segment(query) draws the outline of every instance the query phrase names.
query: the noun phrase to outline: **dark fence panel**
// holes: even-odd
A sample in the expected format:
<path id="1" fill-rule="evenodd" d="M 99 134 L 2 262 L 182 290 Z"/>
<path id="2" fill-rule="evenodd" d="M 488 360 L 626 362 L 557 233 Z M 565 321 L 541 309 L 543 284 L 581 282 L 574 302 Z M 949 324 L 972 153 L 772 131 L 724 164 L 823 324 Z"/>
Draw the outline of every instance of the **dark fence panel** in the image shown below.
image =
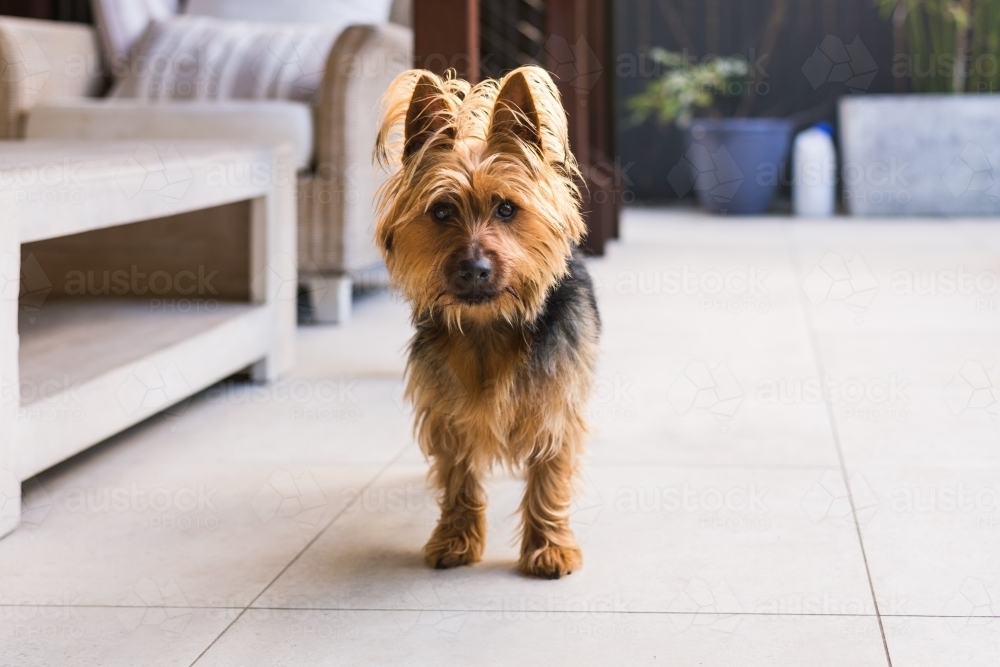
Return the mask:
<path id="1" fill-rule="evenodd" d="M 30 18 L 90 23 L 92 19 L 89 0 L 0 0 L 0 15 L 6 15 Z"/>
<path id="2" fill-rule="evenodd" d="M 637 126 L 631 124 L 624 102 L 660 73 L 647 56 L 650 48 L 656 46 L 686 53 L 698 61 L 709 55 L 741 55 L 757 68 L 759 81 L 749 115 L 755 117 L 791 117 L 800 128 L 824 119 L 836 123 L 836 101 L 841 95 L 892 92 L 893 27 L 880 18 L 874 0 L 618 0 L 615 5 L 615 113 L 618 125 L 618 150 L 633 192 L 639 200 L 666 200 L 678 198 L 666 179 L 668 171 L 681 160 L 685 147 L 681 131 L 649 120 Z"/>
<path id="3" fill-rule="evenodd" d="M 496 78 L 508 71 L 527 64 L 541 64 L 540 56 L 545 39 L 545 0 L 481 0 L 480 5 L 480 67 L 482 76 Z"/>

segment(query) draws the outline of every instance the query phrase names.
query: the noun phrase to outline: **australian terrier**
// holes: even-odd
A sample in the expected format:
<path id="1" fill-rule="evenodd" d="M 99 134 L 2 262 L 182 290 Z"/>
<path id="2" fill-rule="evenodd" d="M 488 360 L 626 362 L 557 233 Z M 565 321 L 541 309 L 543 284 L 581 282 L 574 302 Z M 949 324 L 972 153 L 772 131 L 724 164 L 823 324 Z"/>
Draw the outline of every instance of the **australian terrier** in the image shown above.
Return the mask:
<path id="1" fill-rule="evenodd" d="M 446 568 L 475 563 L 482 558 L 486 534 L 484 476 L 497 464 L 525 472 L 527 485 L 521 505 L 521 545 L 519 567 L 526 574 L 555 579 L 580 567 L 583 560 L 569 523 L 574 481 L 588 428 L 586 414 L 597 352 L 599 321 L 591 281 L 577 251 L 586 229 L 580 213 L 579 171 L 568 144 L 567 119 L 556 87 L 544 69 L 527 65 L 500 78 L 476 84 L 415 69 L 399 75 L 386 94 L 374 157 L 390 173 L 380 193 L 376 237 L 393 283 L 410 303 L 416 333 L 409 346 L 406 395 L 415 408 L 417 441 L 431 462 L 430 478 L 439 495 L 441 517 L 423 552 L 428 566 Z"/>

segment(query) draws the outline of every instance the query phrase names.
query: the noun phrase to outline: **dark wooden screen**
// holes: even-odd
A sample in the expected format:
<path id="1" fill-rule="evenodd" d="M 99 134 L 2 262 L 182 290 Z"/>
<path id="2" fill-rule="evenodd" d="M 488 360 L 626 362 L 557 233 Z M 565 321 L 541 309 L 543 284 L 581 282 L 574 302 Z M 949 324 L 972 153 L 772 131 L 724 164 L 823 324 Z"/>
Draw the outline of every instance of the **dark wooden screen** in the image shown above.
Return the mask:
<path id="1" fill-rule="evenodd" d="M 481 0 L 480 5 L 480 59 L 482 76 L 495 78 L 516 67 L 528 64 L 543 64 L 546 33 L 545 12 L 547 0 Z"/>
<path id="2" fill-rule="evenodd" d="M 0 0 L 0 15 L 5 15 L 30 18 L 91 23 L 90 0 Z"/>

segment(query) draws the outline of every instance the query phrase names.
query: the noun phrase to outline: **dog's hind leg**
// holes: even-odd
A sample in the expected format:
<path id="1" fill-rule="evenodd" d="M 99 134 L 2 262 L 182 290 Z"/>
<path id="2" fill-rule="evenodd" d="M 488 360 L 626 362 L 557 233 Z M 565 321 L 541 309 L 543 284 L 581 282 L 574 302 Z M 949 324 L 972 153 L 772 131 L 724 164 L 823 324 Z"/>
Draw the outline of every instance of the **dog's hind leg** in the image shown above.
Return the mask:
<path id="1" fill-rule="evenodd" d="M 521 571 L 526 574 L 554 579 L 570 573 L 582 565 L 582 554 L 576 543 L 569 521 L 569 511 L 574 491 L 574 479 L 576 471 L 576 447 L 564 445 L 553 451 L 544 451 L 531 457 L 527 465 L 527 486 L 521 506 L 522 518 L 522 541 L 519 565 Z"/>
<path id="2" fill-rule="evenodd" d="M 431 567 L 442 569 L 475 563 L 481 560 L 485 542 L 487 528 L 485 515 L 486 497 L 478 476 L 465 458 L 455 459 L 448 452 L 434 454 L 430 479 L 438 489 L 441 514 L 438 524 L 423 551 L 425 561 Z"/>

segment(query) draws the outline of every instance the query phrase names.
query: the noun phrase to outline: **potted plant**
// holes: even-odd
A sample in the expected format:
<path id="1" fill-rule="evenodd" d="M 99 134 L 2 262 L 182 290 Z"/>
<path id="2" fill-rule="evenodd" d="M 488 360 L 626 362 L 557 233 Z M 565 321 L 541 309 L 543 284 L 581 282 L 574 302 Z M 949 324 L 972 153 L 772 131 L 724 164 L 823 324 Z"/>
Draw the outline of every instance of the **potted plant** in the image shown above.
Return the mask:
<path id="1" fill-rule="evenodd" d="M 751 87 L 749 62 L 739 57 L 712 57 L 696 64 L 681 54 L 658 48 L 651 51 L 651 58 L 663 67 L 663 74 L 648 85 L 645 90 L 629 99 L 628 106 L 636 123 L 653 116 L 663 123 L 674 123 L 686 132 L 688 146 L 683 160 L 668 175 L 668 180 L 679 194 L 694 188 L 701 204 L 709 210 L 717 213 L 758 214 L 768 211 L 780 181 L 775 175 L 788 150 L 792 122 L 784 119 L 735 117 L 746 111 L 748 104 L 736 105 Z M 765 178 L 757 178 L 763 169 L 771 173 Z"/>
<path id="2" fill-rule="evenodd" d="M 894 56 L 891 70 L 897 92 L 910 94 L 848 96 L 840 100 L 840 134 L 845 205 L 853 215 L 1000 215 L 1000 96 L 995 94 L 1000 90 L 1000 0 L 875 0 L 886 20 L 891 20 L 894 33 Z"/>

